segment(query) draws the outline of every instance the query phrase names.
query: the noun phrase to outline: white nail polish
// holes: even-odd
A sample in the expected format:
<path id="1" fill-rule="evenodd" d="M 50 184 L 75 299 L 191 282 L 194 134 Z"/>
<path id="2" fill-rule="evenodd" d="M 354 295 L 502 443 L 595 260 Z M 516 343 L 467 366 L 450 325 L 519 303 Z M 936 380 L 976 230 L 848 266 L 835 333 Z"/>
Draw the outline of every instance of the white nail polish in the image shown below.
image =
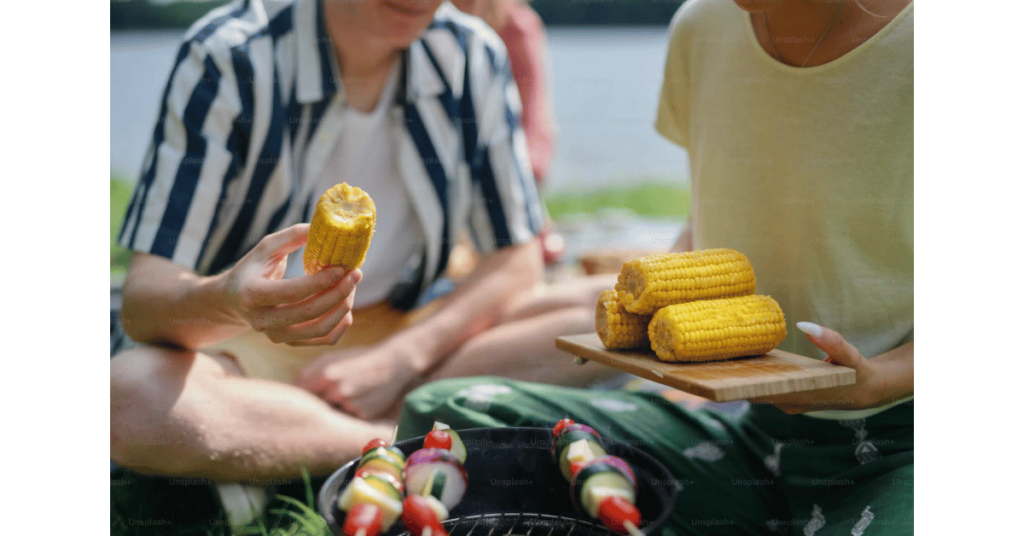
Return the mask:
<path id="1" fill-rule="evenodd" d="M 805 333 L 815 338 L 820 338 L 823 333 L 823 328 L 815 323 L 803 321 L 804 322 L 797 322 L 796 327 Z"/>

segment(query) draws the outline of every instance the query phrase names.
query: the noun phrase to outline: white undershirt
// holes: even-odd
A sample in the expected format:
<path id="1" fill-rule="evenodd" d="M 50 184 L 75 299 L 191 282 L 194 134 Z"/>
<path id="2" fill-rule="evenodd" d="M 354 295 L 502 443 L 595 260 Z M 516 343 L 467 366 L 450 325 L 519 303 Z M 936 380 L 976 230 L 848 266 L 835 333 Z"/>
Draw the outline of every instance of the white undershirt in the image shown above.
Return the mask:
<path id="1" fill-rule="evenodd" d="M 362 269 L 363 278 L 356 292 L 355 307 L 362 307 L 383 301 L 400 278 L 402 270 L 410 258 L 422 251 L 425 243 L 424 234 L 415 216 L 413 204 L 398 170 L 388 119 L 397 84 L 398 72 L 397 66 L 393 70 L 374 110 L 366 114 L 345 106 L 341 132 L 336 146 L 318 178 L 314 192 L 322 192 L 342 181 L 360 188 L 368 193 L 375 203 L 377 214 L 374 234 Z M 302 249 L 289 257 L 286 278 L 302 274 Z"/>

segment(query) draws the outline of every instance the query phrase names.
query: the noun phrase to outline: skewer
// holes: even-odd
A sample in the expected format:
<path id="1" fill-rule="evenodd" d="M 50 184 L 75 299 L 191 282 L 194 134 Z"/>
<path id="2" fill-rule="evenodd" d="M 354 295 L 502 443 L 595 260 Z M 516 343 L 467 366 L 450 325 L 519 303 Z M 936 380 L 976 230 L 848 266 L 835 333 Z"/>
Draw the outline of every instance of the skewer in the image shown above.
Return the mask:
<path id="1" fill-rule="evenodd" d="M 366 536 L 366 529 L 364 528 L 360 528 L 356 533 L 356 535 L 354 536 Z"/>
<path id="2" fill-rule="evenodd" d="M 425 526 L 421 535 L 422 536 L 432 536 L 432 530 L 430 526 Z"/>
<path id="3" fill-rule="evenodd" d="M 631 536 L 647 536 L 637 528 L 632 522 L 627 520 L 623 522 L 623 526 L 624 526 Z"/>

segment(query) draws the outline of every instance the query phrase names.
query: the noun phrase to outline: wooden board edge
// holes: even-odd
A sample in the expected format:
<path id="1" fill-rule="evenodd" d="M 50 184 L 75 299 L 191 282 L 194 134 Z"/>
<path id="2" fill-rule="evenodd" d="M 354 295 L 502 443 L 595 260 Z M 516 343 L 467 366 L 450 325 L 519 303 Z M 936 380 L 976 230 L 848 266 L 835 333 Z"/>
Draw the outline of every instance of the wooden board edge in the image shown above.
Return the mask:
<path id="1" fill-rule="evenodd" d="M 625 368 L 613 366 L 602 362 L 598 359 L 583 358 L 589 360 L 663 385 L 715 401 L 718 395 L 714 390 L 702 385 L 687 382 L 677 377 L 673 377 L 673 385 L 665 382 L 664 375 L 653 369 L 638 366 Z M 573 355 L 578 355 L 573 351 L 583 344 L 572 339 L 575 337 L 589 337 L 589 334 L 580 335 L 556 337 L 555 347 Z"/>
<path id="2" fill-rule="evenodd" d="M 843 370 L 829 370 L 827 375 L 792 378 L 762 387 L 764 394 L 753 396 L 745 395 L 742 391 L 751 389 L 749 385 L 745 385 L 709 387 L 702 385 L 688 382 L 678 377 L 672 377 L 669 382 L 665 381 L 664 375 L 655 370 L 638 366 L 612 367 L 617 369 L 654 382 L 717 402 L 727 402 L 775 396 L 856 384 L 856 370 L 842 366 Z M 555 348 L 577 356 L 576 350 L 580 347 L 590 350 L 586 345 L 595 333 L 555 337 Z M 814 359 L 776 349 L 768 353 L 784 359 Z M 795 387 L 796 383 L 815 385 L 810 389 Z M 600 359 L 592 359 L 584 358 L 600 363 Z M 827 369 L 821 368 L 822 373 Z"/>
<path id="3" fill-rule="evenodd" d="M 751 400 L 798 393 L 806 393 L 818 390 L 856 384 L 856 371 L 850 367 L 843 370 L 834 371 L 827 375 L 788 379 L 784 382 L 780 382 L 759 386 L 754 389 L 764 392 L 753 396 L 744 396 L 741 391 L 751 389 L 751 385 L 737 386 L 725 386 L 711 389 L 715 392 L 715 398 L 707 397 L 717 402 L 726 402 L 740 400 Z M 802 385 L 799 387 L 793 385 L 798 383 Z M 805 388 L 809 384 L 813 387 Z"/>
<path id="4" fill-rule="evenodd" d="M 567 336 L 559 336 L 555 338 L 555 347 L 560 350 L 570 352 L 571 346 L 573 344 Z"/>

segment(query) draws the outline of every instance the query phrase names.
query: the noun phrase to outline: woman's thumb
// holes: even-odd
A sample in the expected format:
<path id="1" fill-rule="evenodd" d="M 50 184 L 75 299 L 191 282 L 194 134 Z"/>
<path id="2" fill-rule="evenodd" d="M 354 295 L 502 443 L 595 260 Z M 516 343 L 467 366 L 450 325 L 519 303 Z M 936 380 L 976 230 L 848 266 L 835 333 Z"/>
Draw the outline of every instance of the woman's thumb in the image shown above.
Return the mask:
<path id="1" fill-rule="evenodd" d="M 796 327 L 806 334 L 811 342 L 828 354 L 826 361 L 850 367 L 856 367 L 863 358 L 858 350 L 841 336 L 838 332 L 811 322 L 797 322 Z"/>

